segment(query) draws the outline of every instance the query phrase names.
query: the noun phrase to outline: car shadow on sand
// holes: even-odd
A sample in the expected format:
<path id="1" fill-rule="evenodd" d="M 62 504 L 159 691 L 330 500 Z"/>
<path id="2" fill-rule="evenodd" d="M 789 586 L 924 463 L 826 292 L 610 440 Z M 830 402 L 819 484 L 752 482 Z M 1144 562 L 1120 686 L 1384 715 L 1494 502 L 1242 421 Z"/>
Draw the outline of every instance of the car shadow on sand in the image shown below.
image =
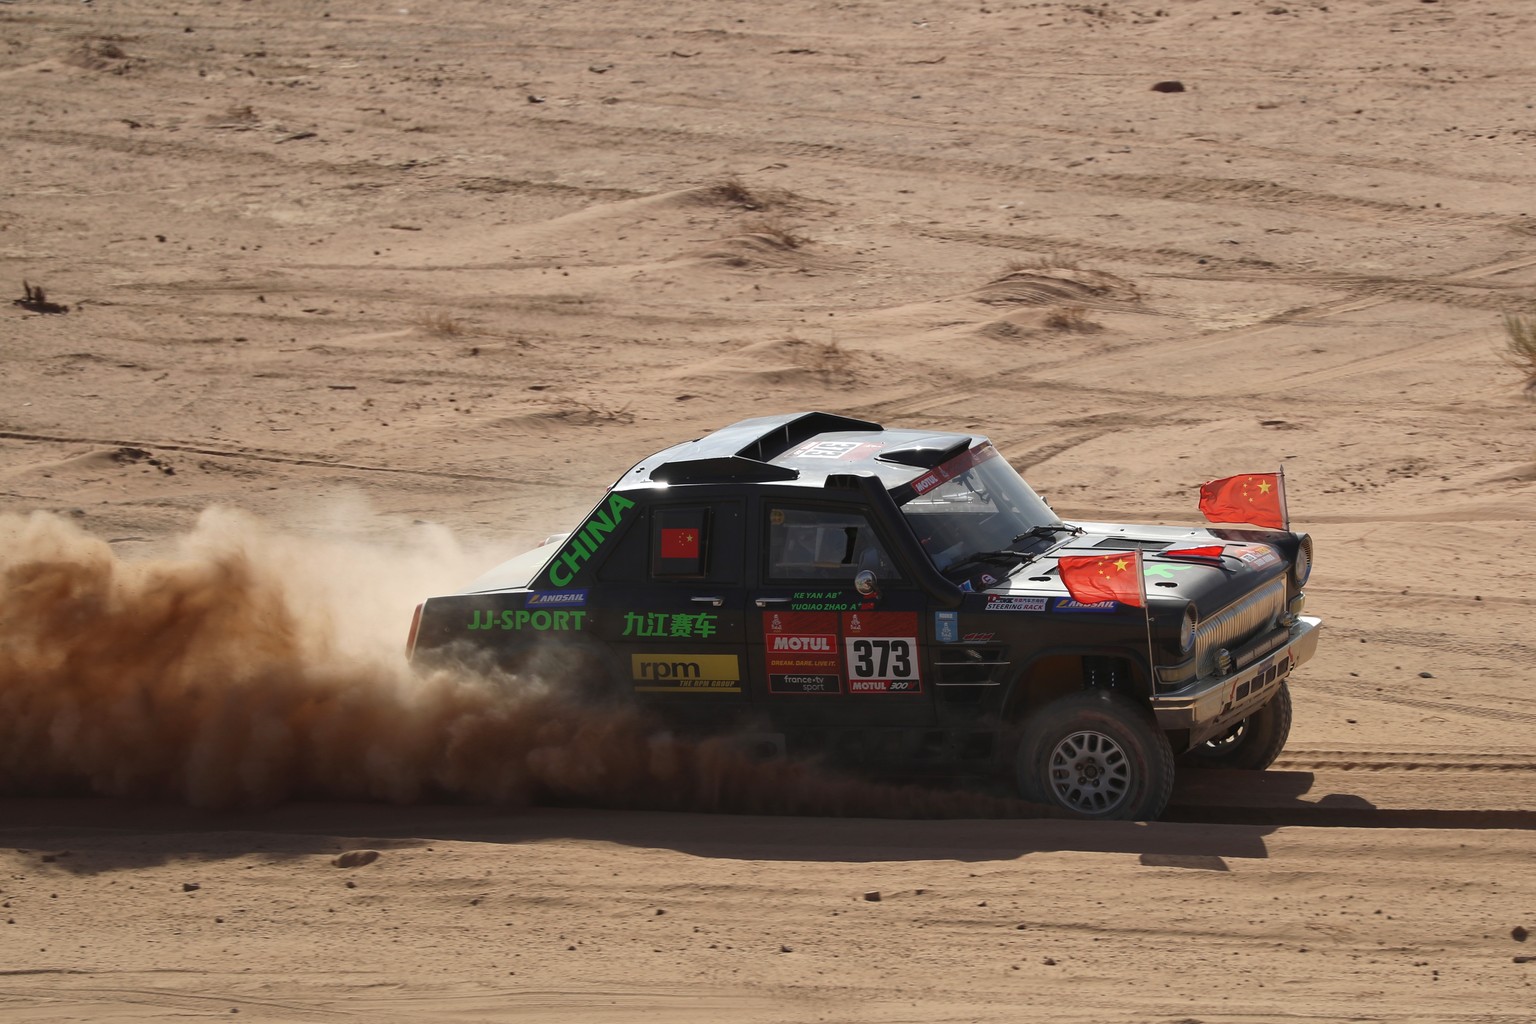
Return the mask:
<path id="1" fill-rule="evenodd" d="M 1005 861 L 1040 853 L 1065 851 L 1134 854 L 1150 866 L 1226 871 L 1228 859 L 1268 859 L 1267 837 L 1281 827 L 1536 829 L 1536 810 L 1383 809 L 1360 796 L 1335 792 L 1317 793 L 1313 772 L 1185 772 L 1162 822 L 1092 822 L 1049 818 L 819 817 L 535 806 L 518 807 L 437 803 L 403 805 L 345 802 L 294 802 L 257 810 L 211 811 L 174 804 L 98 798 L 0 800 L 0 844 L 37 856 L 52 870 L 89 875 L 183 861 L 217 861 L 257 855 L 266 859 L 333 858 L 348 850 L 406 848 L 450 841 L 514 846 L 535 842 L 575 841 L 674 851 L 703 858 L 863 863 L 934 860 Z"/>

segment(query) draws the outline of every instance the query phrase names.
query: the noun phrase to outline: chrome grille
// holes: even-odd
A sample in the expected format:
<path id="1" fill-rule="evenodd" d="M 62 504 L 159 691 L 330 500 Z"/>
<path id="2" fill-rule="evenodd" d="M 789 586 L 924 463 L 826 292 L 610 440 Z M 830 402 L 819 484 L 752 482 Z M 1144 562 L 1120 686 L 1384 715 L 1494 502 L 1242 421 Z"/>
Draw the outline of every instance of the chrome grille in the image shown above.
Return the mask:
<path id="1" fill-rule="evenodd" d="M 1277 577 L 1253 593 L 1230 605 L 1218 613 L 1203 620 L 1197 626 L 1195 646 L 1197 673 L 1200 677 L 1214 673 L 1217 650 L 1236 646 L 1276 622 L 1285 609 L 1286 593 L 1284 577 Z"/>

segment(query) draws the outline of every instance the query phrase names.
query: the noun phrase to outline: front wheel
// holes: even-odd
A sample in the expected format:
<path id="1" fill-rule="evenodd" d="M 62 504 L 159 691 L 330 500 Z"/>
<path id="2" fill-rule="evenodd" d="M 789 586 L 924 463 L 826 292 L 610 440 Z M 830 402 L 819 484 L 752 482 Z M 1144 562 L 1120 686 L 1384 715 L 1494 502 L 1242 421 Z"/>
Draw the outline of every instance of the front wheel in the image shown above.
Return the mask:
<path id="1" fill-rule="evenodd" d="M 1288 685 L 1283 681 L 1276 694 L 1261 708 L 1226 731 L 1198 745 L 1183 756 L 1182 760 L 1189 765 L 1204 768 L 1222 768 L 1257 771 L 1267 769 L 1279 756 L 1287 742 L 1292 720 L 1292 708 Z"/>
<path id="2" fill-rule="evenodd" d="M 1019 790 L 1027 800 L 1062 807 L 1076 817 L 1109 820 L 1153 820 L 1167 807 L 1174 783 L 1174 757 L 1167 739 L 1143 707 L 1123 695 L 1095 689 L 1071 694 L 1046 705 L 1027 721 L 1016 762 Z"/>

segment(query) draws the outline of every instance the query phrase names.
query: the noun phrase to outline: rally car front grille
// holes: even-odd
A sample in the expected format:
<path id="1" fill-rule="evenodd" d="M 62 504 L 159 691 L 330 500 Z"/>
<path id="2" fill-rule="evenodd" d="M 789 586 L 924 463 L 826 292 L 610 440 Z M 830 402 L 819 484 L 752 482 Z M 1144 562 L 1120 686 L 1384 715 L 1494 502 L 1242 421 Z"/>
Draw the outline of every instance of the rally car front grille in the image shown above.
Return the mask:
<path id="1" fill-rule="evenodd" d="M 1234 647 L 1275 623 L 1284 612 L 1286 600 L 1286 585 L 1283 577 L 1277 577 L 1250 594 L 1200 622 L 1196 628 L 1195 661 L 1198 676 L 1206 676 L 1215 672 L 1217 650 Z"/>

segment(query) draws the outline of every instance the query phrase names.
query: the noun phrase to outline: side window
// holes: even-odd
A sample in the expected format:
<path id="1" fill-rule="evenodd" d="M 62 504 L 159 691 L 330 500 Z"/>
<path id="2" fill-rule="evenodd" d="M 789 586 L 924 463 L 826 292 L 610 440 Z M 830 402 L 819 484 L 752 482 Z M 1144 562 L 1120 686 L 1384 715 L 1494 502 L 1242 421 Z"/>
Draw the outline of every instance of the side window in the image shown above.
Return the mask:
<path id="1" fill-rule="evenodd" d="M 624 525 L 622 532 L 602 554 L 597 576 L 601 582 L 634 584 L 705 581 L 727 585 L 740 585 L 742 573 L 744 506 L 740 501 L 724 500 L 707 504 L 665 504 L 642 506 Z"/>
<path id="2" fill-rule="evenodd" d="M 642 506 L 622 528 L 608 550 L 598 553 L 602 560 L 597 573 L 599 581 L 611 583 L 644 583 L 647 578 L 647 562 L 649 534 L 645 522 L 654 519 L 654 514 Z"/>
<path id="3" fill-rule="evenodd" d="M 895 565 L 867 519 L 861 514 L 815 509 L 769 507 L 767 514 L 768 578 L 772 580 L 836 580 L 847 582 L 861 569 L 870 569 L 885 579 L 899 579 Z"/>

